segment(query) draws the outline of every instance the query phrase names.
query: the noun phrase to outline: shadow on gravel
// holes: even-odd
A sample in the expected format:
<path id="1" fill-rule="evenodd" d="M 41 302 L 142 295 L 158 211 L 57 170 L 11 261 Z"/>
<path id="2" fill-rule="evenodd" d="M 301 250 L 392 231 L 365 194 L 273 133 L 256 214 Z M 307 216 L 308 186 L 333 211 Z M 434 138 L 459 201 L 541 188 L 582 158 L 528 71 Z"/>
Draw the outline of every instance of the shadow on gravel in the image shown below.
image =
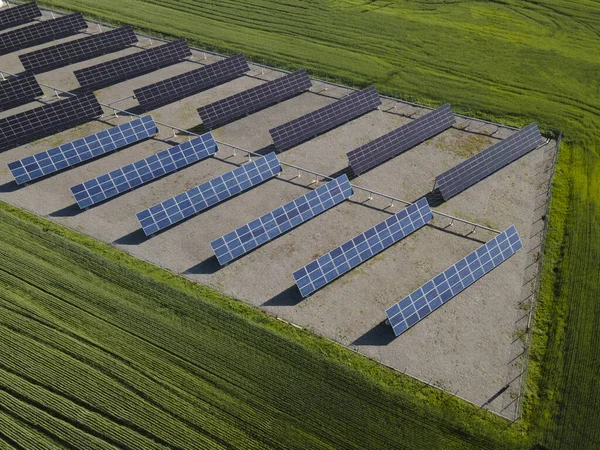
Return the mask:
<path id="1" fill-rule="evenodd" d="M 9 193 L 14 192 L 20 188 L 22 186 L 19 186 L 15 181 L 11 181 L 4 184 L 0 185 L 0 193 Z"/>
<path id="2" fill-rule="evenodd" d="M 395 338 L 395 336 L 392 327 L 388 325 L 384 321 L 379 324 L 355 340 L 352 345 L 384 346 L 392 342 Z"/>
<path id="3" fill-rule="evenodd" d="M 184 271 L 182 274 L 183 275 L 207 274 L 208 275 L 216 273 L 221 267 L 216 257 L 213 256 L 206 259 L 200 263 Z"/>
<path id="4" fill-rule="evenodd" d="M 150 237 L 146 236 L 141 228 L 140 228 L 114 241 L 113 240 L 113 244 L 129 245 L 138 245 L 150 239 Z"/>
<path id="5" fill-rule="evenodd" d="M 303 299 L 300 293 L 295 285 L 288 288 L 262 304 L 261 306 L 294 306 L 301 302 Z"/>
<path id="6" fill-rule="evenodd" d="M 72 204 L 68 206 L 53 212 L 48 215 L 51 217 L 74 217 L 80 214 L 86 210 L 84 210 L 80 209 L 77 204 Z"/>

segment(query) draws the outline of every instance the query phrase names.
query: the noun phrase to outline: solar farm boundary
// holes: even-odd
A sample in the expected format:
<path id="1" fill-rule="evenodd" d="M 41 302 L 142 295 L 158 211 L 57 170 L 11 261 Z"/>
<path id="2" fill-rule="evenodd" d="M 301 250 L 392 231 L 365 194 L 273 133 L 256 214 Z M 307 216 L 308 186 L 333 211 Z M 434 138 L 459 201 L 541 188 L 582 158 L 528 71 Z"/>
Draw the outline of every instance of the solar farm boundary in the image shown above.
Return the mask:
<path id="1" fill-rule="evenodd" d="M 369 200 L 371 200 L 373 195 L 387 199 L 391 202 L 390 207 L 396 202 L 401 203 L 408 206 L 414 203 L 383 193 L 368 188 L 353 184 L 350 184 L 352 188 L 369 193 Z M 474 230 L 470 234 L 477 228 L 498 234 L 502 232 L 489 227 L 438 211 L 432 209 L 433 214 L 447 218 L 451 220 L 451 224 L 455 221 L 474 227 Z M 298 178 L 301 172 L 307 173 L 317 177 L 315 181 L 326 181 L 331 181 L 335 178 L 305 168 L 281 161 L 280 165 L 289 167 L 298 171 Z M 250 158 L 252 156 L 259 158 L 264 156 L 255 152 L 227 143 L 215 140 L 217 144 L 226 146 L 234 150 L 234 156 L 236 150 L 243 152 Z M 199 137 L 202 135 L 161 122 L 155 120 L 156 124 L 172 130 L 175 136 L 175 131 L 194 137 Z M 106 104 L 100 103 L 101 106 L 113 110 L 114 113 L 119 112 L 130 116 L 141 117 L 141 115 Z M 45 84 L 39 83 L 40 85 L 59 92 L 72 96 L 77 96 L 74 94 Z M 14 74 L 8 72 L 0 69 L 0 73 L 14 76 Z M 382 209 L 389 213 L 388 208 Z"/>

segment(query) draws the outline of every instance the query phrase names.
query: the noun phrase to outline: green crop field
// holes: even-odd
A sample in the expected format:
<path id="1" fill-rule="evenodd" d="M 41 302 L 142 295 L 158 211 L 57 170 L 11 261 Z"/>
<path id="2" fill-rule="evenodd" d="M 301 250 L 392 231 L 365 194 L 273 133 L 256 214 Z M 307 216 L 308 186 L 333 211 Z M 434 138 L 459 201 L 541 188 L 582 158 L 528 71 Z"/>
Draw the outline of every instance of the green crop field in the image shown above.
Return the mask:
<path id="1" fill-rule="evenodd" d="M 19 435 L 63 445 L 73 442 L 71 436 L 117 447 L 128 441 L 186 447 L 190 439 L 217 446 L 269 446 L 411 448 L 527 447 L 538 443 L 550 449 L 600 449 L 600 212 L 600 3 L 591 0 L 489 1 L 265 0 L 46 0 L 47 5 L 76 10 L 112 23 L 129 23 L 141 30 L 170 37 L 184 37 L 199 46 L 227 53 L 244 52 L 249 58 L 290 69 L 306 67 L 315 75 L 357 86 L 375 84 L 382 93 L 433 105 L 450 102 L 456 111 L 519 126 L 535 119 L 547 133 L 565 133 L 554 188 L 540 298 L 537 308 L 523 418 L 508 429 L 491 416 L 474 414 L 467 405 L 416 388 L 402 376 L 397 378 L 359 359 L 346 359 L 342 350 L 324 349 L 305 336 L 283 340 L 265 331 L 269 326 L 231 317 L 231 326 L 242 326 L 243 333 L 234 336 L 230 327 L 217 327 L 211 318 L 229 314 L 213 304 L 189 299 L 158 284 L 150 291 L 139 276 L 53 235 L 37 232 L 4 214 L 3 235 L 3 284 L 9 286 L 2 300 L 3 313 L 2 345 L 19 346 L 37 355 L 20 361 L 1 360 L 3 395 L 0 434 L 7 442 Z M 77 385 L 79 372 L 99 381 L 99 388 Z M 34 235 L 18 245 L 6 237 L 22 230 Z M 231 385 L 220 377 L 226 373 L 237 381 Z M 65 394 L 66 387 L 78 389 L 78 395 Z M 282 384 L 278 376 L 301 384 Z M 31 332 L 30 327 L 45 333 L 43 338 Z M 65 286 L 48 280 L 65 278 Z M 87 293 L 76 301 L 73 292 Z M 46 303 L 62 305 L 54 311 Z M 8 398 L 16 407 L 5 408 Z M 512 440 L 523 435 L 521 445 Z M 11 438 L 4 430 L 16 430 Z"/>
<path id="2" fill-rule="evenodd" d="M 525 448 L 526 441 L 498 417 L 391 371 L 331 343 L 268 318 L 254 309 L 233 302 L 101 244 L 0 204 L 0 441 L 18 448 L 129 448 L 133 449 L 172 448 L 190 449 L 293 448 L 414 448 L 466 449 Z M 338 355 L 333 359 L 323 357 L 326 353 Z"/>

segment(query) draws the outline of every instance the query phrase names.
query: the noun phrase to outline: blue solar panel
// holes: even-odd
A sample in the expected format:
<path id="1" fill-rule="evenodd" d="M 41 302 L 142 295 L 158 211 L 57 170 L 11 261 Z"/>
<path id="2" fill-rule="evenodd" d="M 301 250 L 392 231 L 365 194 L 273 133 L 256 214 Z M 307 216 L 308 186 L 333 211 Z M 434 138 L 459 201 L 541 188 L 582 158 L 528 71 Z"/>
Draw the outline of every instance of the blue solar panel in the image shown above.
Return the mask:
<path id="1" fill-rule="evenodd" d="M 510 257 L 523 246 L 514 226 L 512 226 L 452 266 L 429 281 L 408 296 L 386 310 L 386 314 L 396 336 L 401 334 L 462 291 Z"/>
<path id="2" fill-rule="evenodd" d="M 283 170 L 275 153 L 272 152 L 263 157 L 239 167 L 234 170 L 167 200 L 137 214 L 139 220 L 144 232 L 148 236 L 188 217 L 244 191 L 266 180 L 275 176 Z"/>
<path id="3" fill-rule="evenodd" d="M 22 159 L 8 164 L 10 170 L 16 182 L 22 184 L 56 172 L 79 163 L 99 156 L 157 134 L 158 130 L 151 116 L 145 116 L 124 124 L 102 131 L 98 133 Z"/>
<path id="4" fill-rule="evenodd" d="M 256 248 L 308 220 L 340 203 L 354 194 L 349 181 L 345 174 L 322 186 L 270 212 L 226 235 L 212 242 L 211 246 L 221 265 L 227 264 L 234 259 Z"/>
<path id="5" fill-rule="evenodd" d="M 71 190 L 80 208 L 85 208 L 144 184 L 164 175 L 175 171 L 181 168 L 213 155 L 219 151 L 212 134 L 208 133 L 138 161 L 111 172 L 72 187 Z"/>
<path id="6" fill-rule="evenodd" d="M 295 272 L 293 276 L 302 296 L 305 297 L 392 245 L 423 226 L 434 218 L 426 199 L 422 198 L 406 208 L 317 259 Z"/>

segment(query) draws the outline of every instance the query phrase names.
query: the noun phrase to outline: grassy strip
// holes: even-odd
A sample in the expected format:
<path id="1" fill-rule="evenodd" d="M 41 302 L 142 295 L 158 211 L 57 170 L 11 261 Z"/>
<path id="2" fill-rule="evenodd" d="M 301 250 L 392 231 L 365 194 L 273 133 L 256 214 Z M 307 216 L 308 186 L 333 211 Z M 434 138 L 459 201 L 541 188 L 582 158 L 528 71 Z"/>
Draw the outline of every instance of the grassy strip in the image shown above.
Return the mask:
<path id="1" fill-rule="evenodd" d="M 0 202 L 0 282 L 7 287 L 0 297 L 0 343 L 16 350 L 0 362 L 0 381 L 14 398 L 11 409 L 23 420 L 28 417 L 59 445 L 62 440 L 90 448 L 94 438 L 115 446 L 150 448 L 156 443 L 187 448 L 206 439 L 208 449 L 224 446 L 292 448 L 312 441 L 311 447 L 379 448 L 401 444 L 414 448 L 502 448 L 520 448 L 525 442 L 516 428 L 507 428 L 505 421 L 453 397 L 383 367 L 336 344 L 280 322 L 246 306 L 91 239 Z"/>
<path id="2" fill-rule="evenodd" d="M 562 152 L 565 160 L 555 178 L 553 213 L 547 246 L 542 289 L 538 304 L 529 372 L 528 411 L 534 434 L 552 449 L 595 448 L 600 447 L 600 434 L 597 427 L 600 396 L 598 389 L 598 375 L 600 338 L 595 323 L 599 315 L 597 300 L 600 296 L 600 253 L 598 249 L 600 237 L 598 200 L 600 196 L 600 167 L 598 155 L 591 145 L 586 152 L 579 146 L 565 145 Z"/>

